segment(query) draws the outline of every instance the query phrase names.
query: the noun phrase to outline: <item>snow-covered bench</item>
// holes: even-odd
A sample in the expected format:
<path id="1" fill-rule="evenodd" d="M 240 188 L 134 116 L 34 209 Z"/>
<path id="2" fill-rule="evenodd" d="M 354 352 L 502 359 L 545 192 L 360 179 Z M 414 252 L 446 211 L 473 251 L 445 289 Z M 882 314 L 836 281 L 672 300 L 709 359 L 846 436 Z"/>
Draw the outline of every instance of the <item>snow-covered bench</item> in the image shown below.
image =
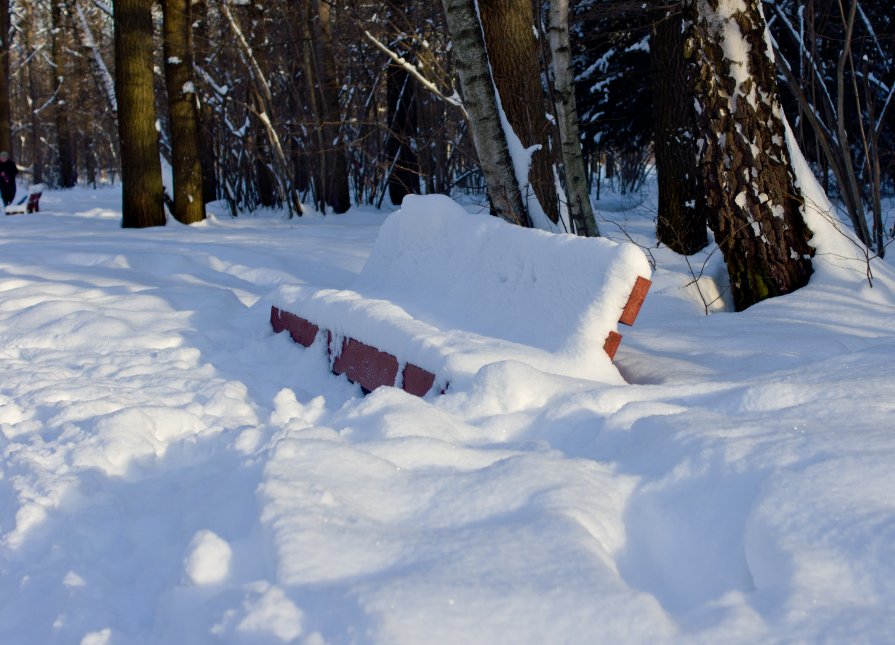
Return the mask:
<path id="1" fill-rule="evenodd" d="M 42 184 L 36 184 L 29 189 L 28 194 L 15 204 L 11 204 L 5 208 L 5 213 L 8 215 L 39 212 L 39 203 L 44 187 Z"/>
<path id="2" fill-rule="evenodd" d="M 622 380 L 611 361 L 621 339 L 616 323 L 633 324 L 649 286 L 650 266 L 642 251 L 633 245 L 520 228 L 486 215 L 471 215 L 447 196 L 406 196 L 402 208 L 385 220 L 369 259 L 350 290 L 321 289 L 308 286 L 282 286 L 276 294 L 270 318 L 274 332 L 289 331 L 294 341 L 308 347 L 316 341 L 327 343 L 333 369 L 370 391 L 381 385 L 394 385 L 418 395 L 465 384 L 483 365 L 512 359 L 546 372 L 605 381 Z"/>

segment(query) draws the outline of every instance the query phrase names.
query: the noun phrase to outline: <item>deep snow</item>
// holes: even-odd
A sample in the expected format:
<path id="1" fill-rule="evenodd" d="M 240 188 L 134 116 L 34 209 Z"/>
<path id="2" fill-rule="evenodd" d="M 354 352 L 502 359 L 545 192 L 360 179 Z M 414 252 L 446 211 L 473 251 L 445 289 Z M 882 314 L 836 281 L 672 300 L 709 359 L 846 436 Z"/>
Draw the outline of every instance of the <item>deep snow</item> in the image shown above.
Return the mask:
<path id="1" fill-rule="evenodd" d="M 696 286 L 685 262 L 663 249 L 652 249 L 654 286 L 634 328 L 627 331 L 615 364 L 630 384 L 573 379 L 511 361 L 486 365 L 467 385 L 426 401 L 386 387 L 364 398 L 357 387 L 329 373 L 321 346 L 304 350 L 268 327 L 270 299 L 284 284 L 346 289 L 365 263 L 386 213 L 359 209 L 338 217 L 216 216 L 200 226 L 121 230 L 118 190 L 45 192 L 40 214 L 0 219 L 0 357 L 0 643 L 309 643 L 888 642 L 895 633 L 895 388 L 892 384 L 895 273 L 877 262 L 871 288 L 848 240 L 818 223 L 819 271 L 806 289 L 735 314 L 702 303 L 722 288 L 718 253 L 690 259 L 705 274 Z M 601 232 L 649 245 L 654 207 L 603 201 Z"/>

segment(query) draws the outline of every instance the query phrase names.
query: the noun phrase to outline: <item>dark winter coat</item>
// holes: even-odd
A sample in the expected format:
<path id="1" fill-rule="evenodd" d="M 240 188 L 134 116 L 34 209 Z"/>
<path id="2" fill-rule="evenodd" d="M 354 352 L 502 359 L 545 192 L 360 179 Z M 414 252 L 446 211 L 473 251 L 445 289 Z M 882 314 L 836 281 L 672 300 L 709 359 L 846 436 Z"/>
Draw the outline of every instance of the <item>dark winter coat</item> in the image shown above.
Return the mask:
<path id="1" fill-rule="evenodd" d="M 5 161 L 0 161 L 0 182 L 5 183 L 14 182 L 15 176 L 17 175 L 18 171 L 16 164 L 12 159 L 8 159 Z"/>
<path id="2" fill-rule="evenodd" d="M 16 190 L 15 177 L 18 171 L 15 162 L 10 158 L 5 161 L 0 161 L 0 190 L 4 203 L 8 205 L 14 198 Z"/>

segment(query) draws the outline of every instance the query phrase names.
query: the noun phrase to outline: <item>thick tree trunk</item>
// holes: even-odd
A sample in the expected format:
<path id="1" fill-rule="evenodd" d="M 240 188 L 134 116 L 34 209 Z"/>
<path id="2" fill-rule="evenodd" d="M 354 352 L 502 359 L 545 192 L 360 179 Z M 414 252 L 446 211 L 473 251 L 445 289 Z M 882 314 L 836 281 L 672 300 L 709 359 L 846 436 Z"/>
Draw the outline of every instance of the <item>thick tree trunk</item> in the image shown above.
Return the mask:
<path id="1" fill-rule="evenodd" d="M 548 136 L 550 128 L 545 115 L 545 100 L 541 84 L 541 70 L 536 30 L 537 21 L 535 17 L 531 0 L 485 0 L 478 4 L 493 79 L 507 120 L 524 147 L 540 146 L 533 154 L 528 178 L 520 177 L 520 183 L 528 180 L 543 210 L 553 223 L 560 221 L 553 162 Z"/>
<path id="2" fill-rule="evenodd" d="M 680 13 L 667 8 L 664 1 L 657 6 L 651 37 L 651 49 L 654 69 L 655 161 L 657 174 L 658 200 L 657 239 L 677 253 L 689 256 L 708 245 L 706 196 L 697 163 L 696 144 L 696 116 L 690 90 L 692 84 L 687 63 L 684 58 L 684 38 L 682 17 Z"/>
<path id="3" fill-rule="evenodd" d="M 114 0 L 114 11 L 116 75 L 115 88 L 117 99 L 123 197 L 123 227 L 138 227 L 165 225 L 163 197 L 153 85 L 152 56 L 153 41 L 152 0 Z"/>
<path id="4" fill-rule="evenodd" d="M 202 170 L 199 155 L 200 148 L 198 114 L 192 71 L 193 63 L 191 37 L 192 23 L 190 0 L 163 0 L 163 33 L 164 64 L 171 136 L 171 153 L 174 199 L 173 216 L 185 225 L 205 220 L 205 210 L 203 198 Z"/>
<path id="5" fill-rule="evenodd" d="M 464 105 L 468 113 L 470 129 L 493 207 L 498 216 L 512 223 L 530 227 L 531 221 L 521 195 L 506 137 L 501 121 L 481 25 L 478 19 L 474 0 L 442 0 L 453 45 L 452 49 L 463 94 Z"/>
<path id="6" fill-rule="evenodd" d="M 569 0 L 551 0 L 549 11 L 549 30 L 556 100 L 557 123 L 559 129 L 570 220 L 574 225 L 576 233 L 590 237 L 598 236 L 599 232 L 590 200 L 585 165 L 580 140 L 574 82 L 574 70 L 572 64 L 569 31 Z"/>
<path id="7" fill-rule="evenodd" d="M 58 152 L 58 180 L 60 188 L 72 188 L 76 182 L 76 174 L 73 161 L 73 150 L 70 123 L 68 116 L 69 105 L 67 100 L 68 86 L 66 71 L 66 57 L 64 53 L 64 40 L 65 28 L 63 16 L 63 7 L 68 14 L 68 6 L 66 0 L 54 0 L 51 4 L 52 37 L 51 52 L 54 69 L 53 87 L 55 98 L 55 116 L 56 136 Z"/>
<path id="8" fill-rule="evenodd" d="M 10 17 L 9 10 L 10 0 L 0 0 L 0 151 L 7 151 L 11 156 L 12 153 L 10 90 Z"/>
<path id="9" fill-rule="evenodd" d="M 794 183 L 776 84 L 776 69 L 766 37 L 766 26 L 759 0 L 742 0 L 733 9 L 720 0 L 688 0 L 685 5 L 691 28 L 686 50 L 694 66 L 695 97 L 700 138 L 697 144 L 714 235 L 727 263 L 735 307 L 740 311 L 766 298 L 789 293 L 805 285 L 812 274 L 810 232 L 803 219 L 801 197 Z"/>

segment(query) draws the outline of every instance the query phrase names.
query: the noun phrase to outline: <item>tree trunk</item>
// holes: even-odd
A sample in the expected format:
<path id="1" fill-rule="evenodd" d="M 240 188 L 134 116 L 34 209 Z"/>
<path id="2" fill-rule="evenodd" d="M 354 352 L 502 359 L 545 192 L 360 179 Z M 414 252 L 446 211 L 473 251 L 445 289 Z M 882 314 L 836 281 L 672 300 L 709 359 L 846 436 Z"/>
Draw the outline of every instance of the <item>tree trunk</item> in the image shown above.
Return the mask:
<path id="1" fill-rule="evenodd" d="M 117 98 L 123 198 L 123 227 L 138 228 L 165 224 L 163 197 L 153 85 L 153 51 L 152 0 L 114 0 L 114 13 L 116 74 L 115 79 L 115 91 Z"/>
<path id="2" fill-rule="evenodd" d="M 484 0 L 478 6 L 492 75 L 506 118 L 524 148 L 539 146 L 539 150 L 533 153 L 528 177 L 519 177 L 520 183 L 529 182 L 544 212 L 553 223 L 560 221 L 553 161 L 548 136 L 550 127 L 545 116 L 545 101 L 541 83 L 541 70 L 538 44 L 535 30 L 537 24 L 531 0 Z"/>
<path id="3" fill-rule="evenodd" d="M 688 0 L 685 5 L 690 29 L 685 54 L 692 58 L 697 119 L 701 137 L 697 143 L 713 233 L 727 263 L 735 307 L 740 311 L 766 298 L 789 293 L 805 285 L 812 274 L 810 234 L 802 216 L 802 199 L 794 184 L 794 176 L 785 142 L 785 134 L 776 83 L 776 69 L 766 37 L 766 26 L 759 0 L 743 0 L 734 9 L 719 0 Z"/>
<path id="4" fill-rule="evenodd" d="M 569 31 L 569 0 L 551 0 L 549 12 L 549 30 L 556 100 L 557 123 L 559 129 L 570 220 L 574 225 L 576 233 L 590 237 L 598 236 L 599 232 L 590 200 L 585 165 L 580 140 L 574 82 L 574 70 L 572 64 Z"/>
<path id="5" fill-rule="evenodd" d="M 487 183 L 490 200 L 497 215 L 510 222 L 530 228 L 531 221 L 521 195 L 506 137 L 501 121 L 481 25 L 478 19 L 474 0 L 442 0 L 453 45 L 452 49 L 463 94 L 464 105 L 468 113 L 470 129 L 483 174 Z"/>
<path id="6" fill-rule="evenodd" d="M 174 197 L 173 216 L 182 223 L 190 224 L 205 220 L 205 210 L 203 196 L 202 171 L 198 150 L 202 147 L 198 135 L 199 129 L 195 90 L 192 75 L 193 62 L 191 37 L 192 23 L 190 0 L 163 0 L 164 63 L 171 135 L 171 155 Z"/>
<path id="7" fill-rule="evenodd" d="M 68 14 L 68 8 L 66 0 L 55 0 L 51 2 L 52 48 L 51 54 L 54 68 L 53 87 L 55 97 L 55 116 L 56 136 L 58 152 L 58 183 L 61 188 L 72 188 L 76 182 L 76 174 L 73 161 L 73 150 L 70 123 L 68 116 L 69 103 L 67 99 L 68 91 L 68 86 L 65 63 L 64 42 L 65 27 L 63 17 L 63 7 Z"/>
<path id="8" fill-rule="evenodd" d="M 11 129 L 10 82 L 10 19 L 9 8 L 10 0 L 0 0 L 0 151 L 6 151 L 13 156 Z"/>
<path id="9" fill-rule="evenodd" d="M 692 84 L 687 63 L 684 58 L 684 39 L 682 15 L 666 7 L 663 1 L 657 8 L 651 36 L 651 51 L 654 69 L 655 163 L 657 173 L 658 199 L 657 240 L 679 254 L 690 255 L 704 248 L 708 244 L 706 195 L 697 164 L 696 141 L 696 117 L 690 91 Z"/>

